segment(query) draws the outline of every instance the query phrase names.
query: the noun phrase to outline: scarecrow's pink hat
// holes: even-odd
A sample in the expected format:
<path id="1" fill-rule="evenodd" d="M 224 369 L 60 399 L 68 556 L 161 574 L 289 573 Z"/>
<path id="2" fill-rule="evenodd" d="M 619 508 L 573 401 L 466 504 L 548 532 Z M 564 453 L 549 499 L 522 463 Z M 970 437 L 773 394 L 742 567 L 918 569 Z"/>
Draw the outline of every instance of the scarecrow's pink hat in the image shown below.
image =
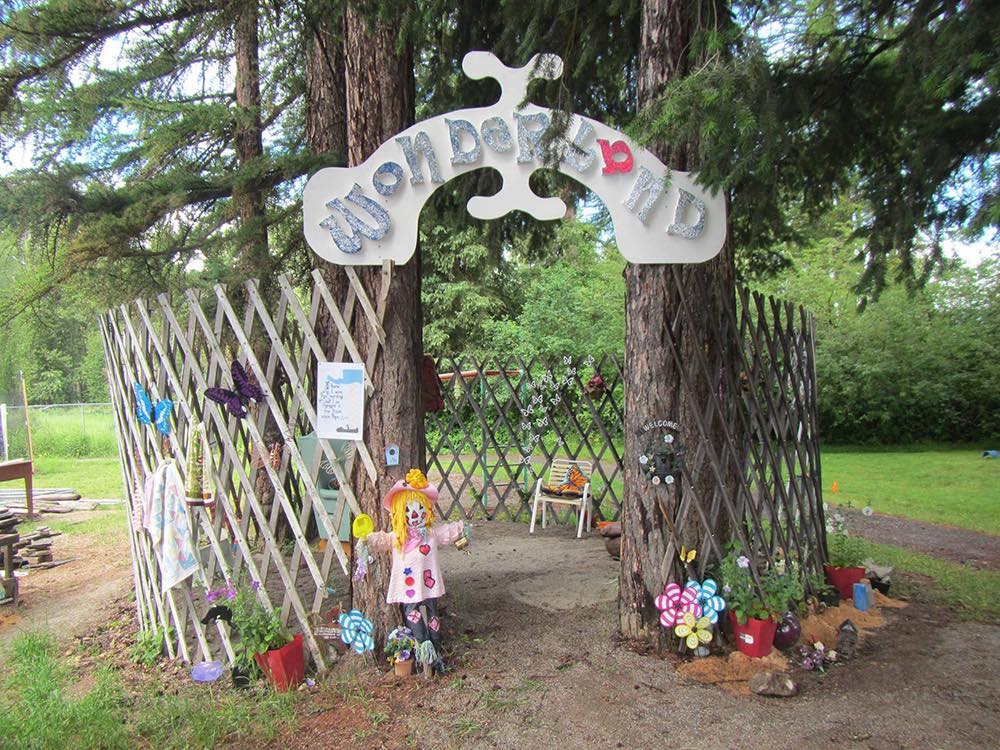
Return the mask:
<path id="1" fill-rule="evenodd" d="M 415 491 L 424 495 L 432 504 L 437 502 L 439 494 L 438 490 L 434 485 L 429 483 L 423 472 L 418 469 L 411 469 L 407 473 L 405 478 L 396 482 L 383 499 L 383 507 L 391 513 L 393 497 L 400 492 L 407 491 Z"/>

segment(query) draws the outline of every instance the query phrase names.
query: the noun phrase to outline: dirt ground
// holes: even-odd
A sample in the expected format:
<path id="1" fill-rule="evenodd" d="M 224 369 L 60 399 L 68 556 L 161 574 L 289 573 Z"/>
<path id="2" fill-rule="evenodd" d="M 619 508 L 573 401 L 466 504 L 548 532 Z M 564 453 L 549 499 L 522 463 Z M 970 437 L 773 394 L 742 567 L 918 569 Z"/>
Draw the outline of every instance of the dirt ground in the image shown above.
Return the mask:
<path id="1" fill-rule="evenodd" d="M 80 558 L 56 568 L 32 571 L 20 579 L 20 602 L 16 610 L 10 604 L 0 606 L 0 643 L 7 641 L 16 633 L 29 628 L 47 628 L 62 638 L 77 635 L 105 622 L 115 609 L 114 601 L 129 592 L 132 586 L 131 564 L 127 541 L 124 531 L 117 540 L 105 536 L 73 532 L 54 537 L 52 545 L 55 559 Z M 112 513 L 120 510 L 80 511 L 55 516 L 43 515 L 40 523 L 48 521 L 71 522 L 85 520 L 95 512 Z"/>
<path id="2" fill-rule="evenodd" d="M 529 538 L 525 526 L 495 522 L 476 526 L 473 555 L 449 554 L 443 562 L 448 587 L 446 624 L 455 672 L 426 685 L 416 678 L 401 686 L 394 677 L 384 676 L 376 693 L 390 717 L 383 732 L 344 734 L 344 718 L 336 709 L 311 716 L 289 741 L 291 747 L 313 747 L 322 741 L 344 747 L 348 736 L 357 738 L 357 747 L 490 748 L 552 747 L 595 748 L 685 748 L 703 740 L 718 748 L 979 748 L 993 746 L 1000 729 L 1000 627 L 994 624 L 943 622 L 943 612 L 919 606 L 888 612 L 889 627 L 863 641 L 856 659 L 818 679 L 799 671 L 807 686 L 797 699 L 735 697 L 715 687 L 682 681 L 671 662 L 636 653 L 615 639 L 617 567 L 596 535 L 577 541 L 567 528 L 555 528 Z"/>
<path id="3" fill-rule="evenodd" d="M 995 746 L 1000 730 L 1000 625 L 948 622 L 944 611 L 916 604 L 902 610 L 885 610 L 889 627 L 863 640 L 855 660 L 820 677 L 797 670 L 792 674 L 803 683 L 803 694 L 793 699 L 738 697 L 713 686 L 682 680 L 672 662 L 637 653 L 615 638 L 617 567 L 595 534 L 578 541 L 567 527 L 550 528 L 529 538 L 526 525 L 495 522 L 476 525 L 471 556 L 448 550 L 441 560 L 448 590 L 443 617 L 452 672 L 427 683 L 419 678 L 401 680 L 354 655 L 343 658 L 299 706 L 299 726 L 279 744 L 287 748 L 522 748 L 688 748 L 697 743 L 718 748 L 978 748 Z M 13 630 L 46 623 L 65 639 L 92 631 L 98 623 L 130 610 L 124 595 L 132 583 L 127 548 L 94 552 L 95 539 L 59 536 L 59 555 L 81 554 L 82 560 L 24 580 L 25 606 L 15 622 L 0 621 L 0 640 L 7 640 Z M 183 670 L 167 667 L 184 681 Z"/>

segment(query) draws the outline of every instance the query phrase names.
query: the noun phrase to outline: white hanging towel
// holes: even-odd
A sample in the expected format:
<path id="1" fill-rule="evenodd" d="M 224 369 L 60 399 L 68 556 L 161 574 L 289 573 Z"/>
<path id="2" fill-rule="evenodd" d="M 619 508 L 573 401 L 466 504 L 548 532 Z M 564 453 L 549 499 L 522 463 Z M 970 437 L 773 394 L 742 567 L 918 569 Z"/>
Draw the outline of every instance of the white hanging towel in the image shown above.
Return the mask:
<path id="1" fill-rule="evenodd" d="M 193 574 L 198 567 L 194 554 L 189 517 L 186 509 L 184 484 L 173 460 L 166 460 L 160 464 L 146 480 L 143 525 L 149 534 L 160 565 L 163 592 L 167 591 Z"/>

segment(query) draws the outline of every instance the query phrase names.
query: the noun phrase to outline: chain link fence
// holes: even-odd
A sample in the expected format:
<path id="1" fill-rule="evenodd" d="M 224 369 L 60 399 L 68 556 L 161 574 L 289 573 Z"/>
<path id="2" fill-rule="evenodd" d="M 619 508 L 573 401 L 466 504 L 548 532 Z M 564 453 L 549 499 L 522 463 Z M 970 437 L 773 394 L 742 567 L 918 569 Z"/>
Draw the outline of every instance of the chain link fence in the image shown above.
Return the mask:
<path id="1" fill-rule="evenodd" d="M 0 459 L 4 460 L 29 457 L 29 423 L 32 453 L 36 456 L 97 457 L 116 457 L 117 451 L 111 403 L 85 403 L 30 405 L 26 411 L 22 403 L 0 403 Z"/>

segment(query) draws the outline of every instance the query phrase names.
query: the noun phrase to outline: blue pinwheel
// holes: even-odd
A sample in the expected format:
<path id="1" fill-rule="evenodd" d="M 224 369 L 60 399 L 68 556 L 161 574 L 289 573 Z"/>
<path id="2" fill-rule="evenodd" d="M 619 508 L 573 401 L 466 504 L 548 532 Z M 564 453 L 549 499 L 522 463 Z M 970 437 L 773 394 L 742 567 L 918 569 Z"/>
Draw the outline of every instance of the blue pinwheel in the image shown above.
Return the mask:
<path id="1" fill-rule="evenodd" d="M 690 580 L 686 583 L 685 588 L 690 588 L 695 590 L 697 597 L 697 601 L 701 606 L 704 615 L 708 617 L 710 622 L 714 624 L 718 621 L 719 615 L 726 607 L 726 602 L 722 597 L 717 595 L 718 585 L 714 579 L 705 579 L 701 584 L 694 580 Z"/>
<path id="2" fill-rule="evenodd" d="M 338 622 L 342 630 L 341 638 L 344 643 L 352 647 L 356 653 L 360 654 L 374 649 L 374 641 L 372 636 L 373 626 L 360 610 L 354 609 L 349 612 L 339 614 Z"/>

